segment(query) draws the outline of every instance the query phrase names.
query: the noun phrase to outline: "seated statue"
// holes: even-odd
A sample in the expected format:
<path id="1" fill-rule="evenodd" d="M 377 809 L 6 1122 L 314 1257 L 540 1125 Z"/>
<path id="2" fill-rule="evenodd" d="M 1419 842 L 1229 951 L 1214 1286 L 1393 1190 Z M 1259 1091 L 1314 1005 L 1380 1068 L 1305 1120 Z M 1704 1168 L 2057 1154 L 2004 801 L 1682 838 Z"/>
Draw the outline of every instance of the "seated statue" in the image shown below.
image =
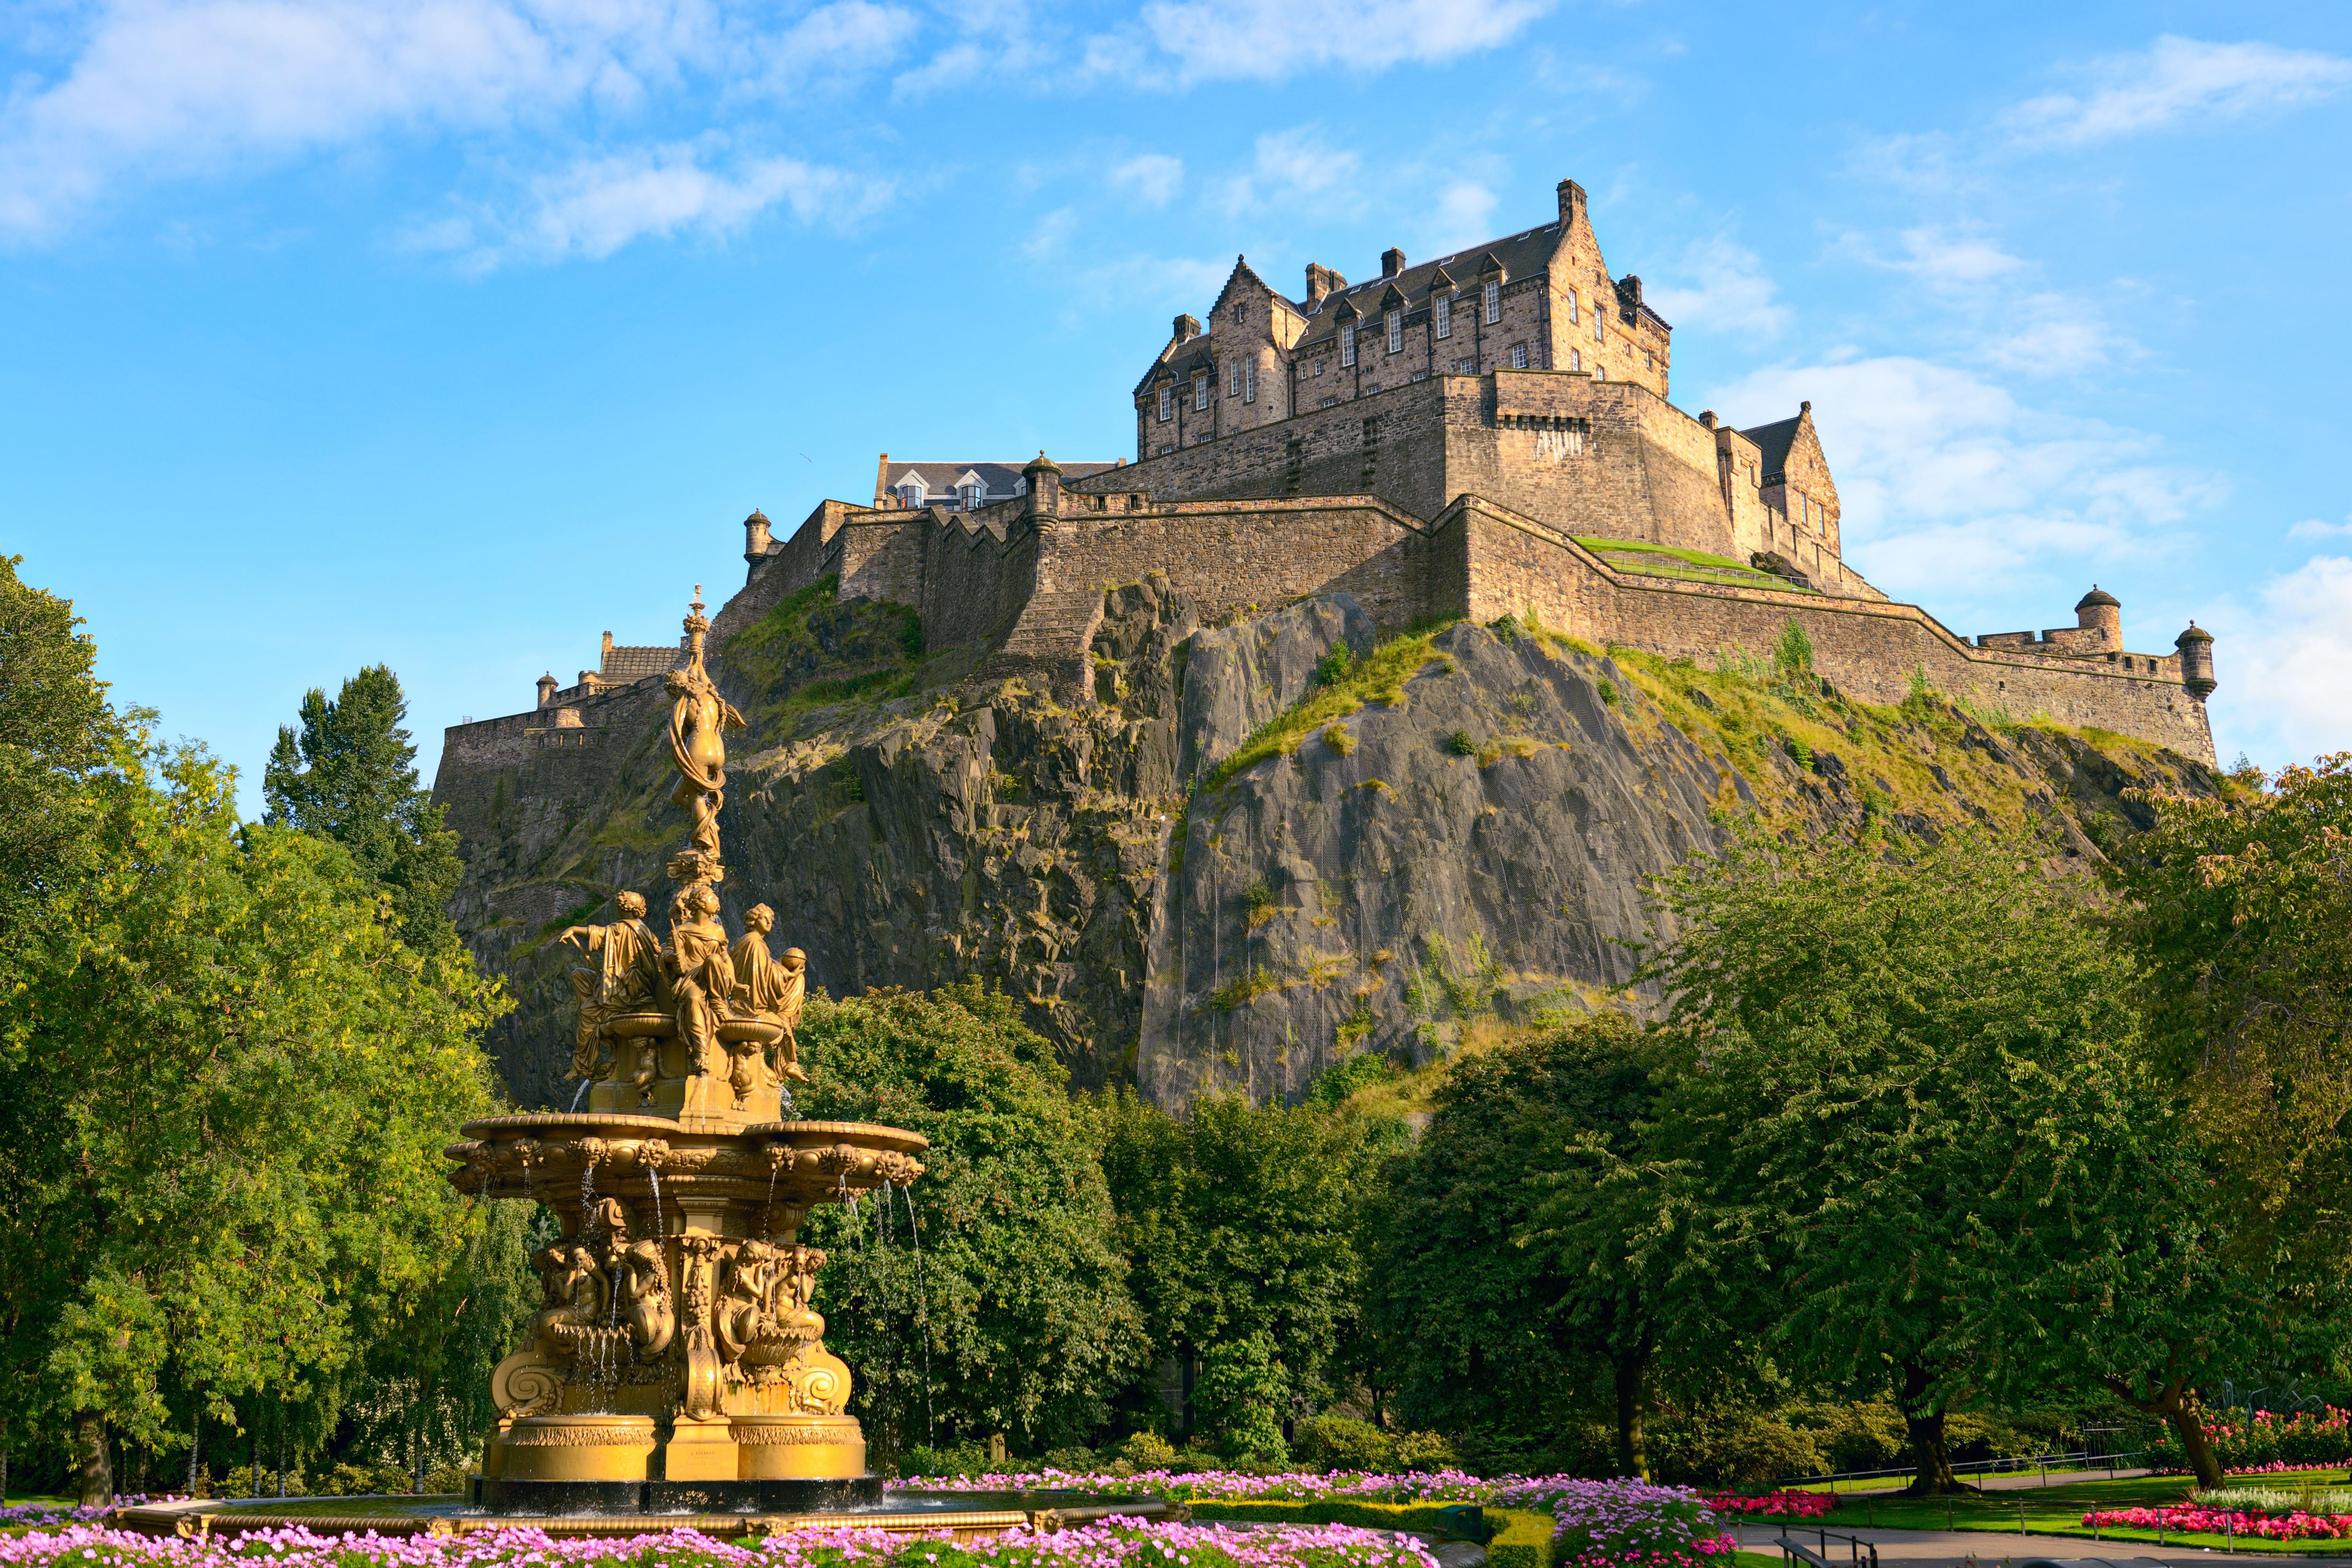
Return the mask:
<path id="1" fill-rule="evenodd" d="M 740 1015 L 731 1003 L 737 984 L 725 929 L 718 921 L 719 898 L 708 884 L 693 884 L 682 889 L 673 902 L 670 954 L 673 966 L 672 984 L 678 1037 L 688 1047 L 688 1073 L 714 1077 L 721 1076 L 718 1024 Z"/>
<path id="2" fill-rule="evenodd" d="M 609 926 L 571 926 L 557 940 L 580 949 L 583 958 L 567 975 L 579 1004 L 575 1048 L 568 1077 L 595 1079 L 604 1075 L 604 1057 L 611 1043 L 607 1026 L 615 1016 L 653 1005 L 660 980 L 660 943 L 644 919 L 647 906 L 641 895 L 625 890 L 614 899 L 622 919 Z"/>
<path id="3" fill-rule="evenodd" d="M 796 1031 L 805 994 L 805 954 L 797 948 L 787 949 L 781 962 L 770 955 L 765 938 L 774 926 L 774 914 L 767 905 L 755 905 L 745 916 L 746 931 L 732 948 L 732 963 L 740 998 L 756 1017 L 779 1025 L 785 1031 L 778 1046 L 777 1070 L 784 1077 L 805 1082 L 806 1074 L 797 1064 Z"/>

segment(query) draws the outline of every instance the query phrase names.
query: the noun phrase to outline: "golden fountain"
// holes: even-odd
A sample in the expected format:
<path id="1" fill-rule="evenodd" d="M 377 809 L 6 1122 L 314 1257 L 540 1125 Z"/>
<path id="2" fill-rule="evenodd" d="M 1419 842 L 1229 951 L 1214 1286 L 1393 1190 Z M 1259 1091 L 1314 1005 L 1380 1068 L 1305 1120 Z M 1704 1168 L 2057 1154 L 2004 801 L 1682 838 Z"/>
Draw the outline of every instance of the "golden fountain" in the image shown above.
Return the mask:
<path id="1" fill-rule="evenodd" d="M 812 1297 L 825 1255 L 798 1240 L 812 1208 L 920 1175 L 921 1135 L 879 1125 L 783 1120 L 787 1081 L 803 1079 L 794 1035 L 805 981 L 801 952 L 769 953 L 770 910 L 757 906 L 734 942 L 719 921 L 719 813 L 726 785 L 724 731 L 742 725 L 705 669 L 706 620 L 698 591 L 686 624 L 687 665 L 666 678 L 673 700 L 667 732 L 679 779 L 673 798 L 691 819 L 688 846 L 671 858 L 667 942 L 649 928 L 639 895 L 618 895 L 619 921 L 561 933 L 582 957 L 570 977 L 580 1005 L 572 1077 L 585 1079 L 586 1110 L 490 1117 L 466 1125 L 452 1183 L 483 1197 L 535 1199 L 559 1216 L 562 1235 L 536 1257 L 545 1300 L 520 1347 L 495 1370 L 490 1393 L 500 1415 L 484 1450 L 480 1503 L 493 1512 L 795 1510 L 873 1504 L 882 1483 L 868 1475 L 848 1368 L 826 1349 Z"/>

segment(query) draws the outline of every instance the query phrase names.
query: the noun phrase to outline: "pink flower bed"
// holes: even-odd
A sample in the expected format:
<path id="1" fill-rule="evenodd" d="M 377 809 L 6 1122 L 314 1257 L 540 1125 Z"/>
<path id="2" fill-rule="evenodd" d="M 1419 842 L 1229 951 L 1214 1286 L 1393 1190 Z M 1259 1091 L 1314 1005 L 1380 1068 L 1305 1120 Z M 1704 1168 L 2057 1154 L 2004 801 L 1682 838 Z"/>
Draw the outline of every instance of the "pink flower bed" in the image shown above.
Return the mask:
<path id="1" fill-rule="evenodd" d="M 1835 1510 L 1836 1499 L 1828 1493 L 1799 1490 L 1748 1496 L 1727 1492 L 1712 1494 L 1706 1498 L 1707 1507 L 1719 1513 L 1777 1518 L 1806 1519 L 1821 1517 Z"/>
<path id="2" fill-rule="evenodd" d="M 2189 1505 L 2170 1505 L 2163 1507 L 2086 1510 L 2083 1521 L 2086 1527 L 2160 1530 L 2169 1532 L 2248 1535 L 2269 1540 L 2332 1539 L 2352 1536 L 2352 1515 L 2313 1515 L 2299 1510 L 2278 1516 L 2252 1510 L 2210 1509 Z"/>

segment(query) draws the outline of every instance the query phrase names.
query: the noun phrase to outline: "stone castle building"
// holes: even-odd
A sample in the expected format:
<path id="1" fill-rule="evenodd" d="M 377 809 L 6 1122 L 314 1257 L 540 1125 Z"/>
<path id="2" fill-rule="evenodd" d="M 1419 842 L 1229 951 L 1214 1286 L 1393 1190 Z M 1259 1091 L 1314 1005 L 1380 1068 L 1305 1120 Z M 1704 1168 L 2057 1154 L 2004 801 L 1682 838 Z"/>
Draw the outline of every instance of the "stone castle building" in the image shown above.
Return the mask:
<path id="1" fill-rule="evenodd" d="M 1357 285 L 1320 264 L 1306 268 L 1304 298 L 1287 299 L 1239 260 L 1204 320 L 1183 314 L 1134 386 L 1135 459 L 1087 465 L 879 462 L 871 501 L 824 500 L 783 541 L 758 511 L 744 522 L 749 578 L 713 628 L 721 638 L 800 589 L 833 574 L 840 594 L 914 607 L 938 678 L 1019 677 L 1071 701 L 1095 700 L 1089 651 L 1108 590 L 1161 572 L 1212 620 L 1331 591 L 1350 593 L 1388 633 L 1433 617 L 1530 618 L 1590 641 L 1704 658 L 1729 647 L 1769 649 L 1791 621 L 1805 627 L 1824 677 L 1864 700 L 1899 701 L 1919 676 L 1938 690 L 2016 714 L 2111 730 L 2213 761 L 2204 699 L 2215 688 L 2210 637 L 2191 625 L 2162 653 L 2129 650 L 2116 598 L 2095 589 L 2075 606 L 2076 626 L 1967 637 L 1874 588 L 1843 559 L 1838 492 L 1809 406 L 1746 430 L 1669 402 L 1672 327 L 1644 303 L 1638 276 L 1612 279 L 1577 184 L 1560 182 L 1556 216 L 1542 226 L 1414 266 L 1391 248 L 1377 279 Z M 607 636 L 604 667 L 567 689 L 545 677 L 534 712 L 451 730 L 452 750 L 586 742 L 582 703 L 616 682 L 662 674 L 673 650 L 615 648 Z"/>

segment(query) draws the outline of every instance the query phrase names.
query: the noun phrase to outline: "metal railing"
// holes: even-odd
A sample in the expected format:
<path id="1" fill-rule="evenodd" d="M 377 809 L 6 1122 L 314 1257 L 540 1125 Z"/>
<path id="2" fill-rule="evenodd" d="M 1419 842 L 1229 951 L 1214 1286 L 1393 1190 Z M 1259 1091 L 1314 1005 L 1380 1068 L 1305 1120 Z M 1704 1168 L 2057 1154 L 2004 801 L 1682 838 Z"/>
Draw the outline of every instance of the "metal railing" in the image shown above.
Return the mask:
<path id="1" fill-rule="evenodd" d="M 2149 1451 L 2142 1447 L 2108 1453 L 2088 1449 L 1960 1462 L 1950 1467 L 1955 1475 L 2016 1474 L 2039 1470 L 2045 1480 L 2052 1465 L 2084 1470 L 2114 1470 L 2131 1467 L 2130 1461 L 2142 1458 Z M 1789 1478 L 1778 1483 L 1775 1489 L 1853 1480 L 1916 1476 L 1916 1465 L 1841 1472 Z"/>
<path id="2" fill-rule="evenodd" d="M 1816 1529 L 1817 1545 L 1810 1548 L 1785 1532 L 1772 1543 L 1781 1549 L 1784 1563 L 1790 1568 L 1801 1562 L 1808 1568 L 1841 1568 L 1830 1555 L 1830 1542 L 1834 1540 L 1847 1542 L 1849 1549 L 1849 1562 L 1843 1568 L 1860 1568 L 1864 1562 L 1872 1568 L 1879 1568 L 1879 1556 L 1876 1544 L 1849 1534 L 1833 1534 L 1823 1529 Z"/>

